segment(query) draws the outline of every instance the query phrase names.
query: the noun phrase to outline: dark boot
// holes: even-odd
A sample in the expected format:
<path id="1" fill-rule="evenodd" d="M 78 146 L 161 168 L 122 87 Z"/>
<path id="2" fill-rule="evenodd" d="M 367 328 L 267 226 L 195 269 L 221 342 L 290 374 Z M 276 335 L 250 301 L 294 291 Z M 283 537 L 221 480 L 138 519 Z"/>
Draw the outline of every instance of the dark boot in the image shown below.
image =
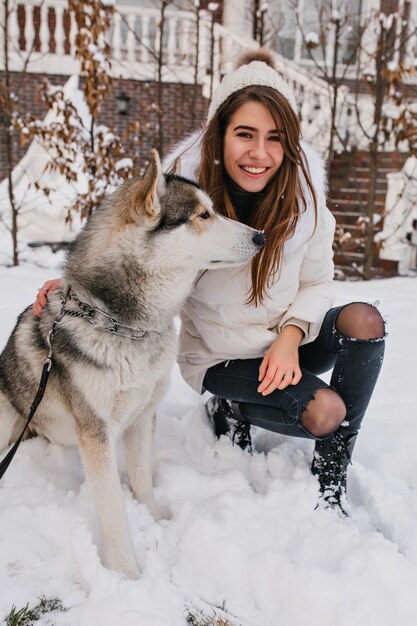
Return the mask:
<path id="1" fill-rule="evenodd" d="M 242 450 L 249 449 L 250 451 L 252 445 L 250 431 L 250 422 L 241 415 L 237 404 L 228 400 L 213 396 L 206 403 L 206 410 L 213 427 L 214 432 L 218 438 L 222 435 L 228 435 L 232 442 L 237 444 Z"/>
<path id="2" fill-rule="evenodd" d="M 350 462 L 353 449 L 357 435 L 356 433 L 344 433 L 341 428 L 331 436 L 321 441 L 316 441 L 315 446 L 314 455 L 311 467 L 311 471 L 318 479 L 320 487 L 320 501 L 327 507 L 339 509 L 343 515 L 348 516 L 345 509 L 347 478 L 347 469 Z"/>

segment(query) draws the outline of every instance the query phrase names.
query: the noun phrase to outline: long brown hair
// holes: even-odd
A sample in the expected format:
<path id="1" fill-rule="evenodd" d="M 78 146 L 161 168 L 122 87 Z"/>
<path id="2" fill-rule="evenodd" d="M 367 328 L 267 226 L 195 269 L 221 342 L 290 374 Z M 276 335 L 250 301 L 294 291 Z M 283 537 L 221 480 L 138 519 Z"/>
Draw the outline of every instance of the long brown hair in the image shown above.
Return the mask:
<path id="1" fill-rule="evenodd" d="M 276 174 L 263 191 L 251 224 L 253 228 L 265 231 L 266 243 L 251 263 L 251 272 L 252 284 L 247 303 L 257 305 L 263 302 L 267 289 L 271 284 L 279 268 L 284 242 L 293 235 L 300 215 L 307 207 L 306 201 L 300 181 L 299 168 L 302 172 L 311 195 L 317 220 L 317 200 L 306 163 L 305 156 L 300 144 L 301 131 L 298 117 L 284 96 L 274 89 L 266 86 L 249 86 L 234 93 L 221 105 L 205 129 L 202 141 L 202 156 L 199 177 L 199 182 L 203 189 L 209 193 L 217 210 L 224 215 L 232 219 L 237 219 L 227 188 L 227 176 L 223 159 L 224 137 L 232 116 L 242 105 L 250 101 L 260 102 L 267 107 L 275 123 L 277 130 L 284 129 L 279 133 L 284 153 L 284 159 Z"/>

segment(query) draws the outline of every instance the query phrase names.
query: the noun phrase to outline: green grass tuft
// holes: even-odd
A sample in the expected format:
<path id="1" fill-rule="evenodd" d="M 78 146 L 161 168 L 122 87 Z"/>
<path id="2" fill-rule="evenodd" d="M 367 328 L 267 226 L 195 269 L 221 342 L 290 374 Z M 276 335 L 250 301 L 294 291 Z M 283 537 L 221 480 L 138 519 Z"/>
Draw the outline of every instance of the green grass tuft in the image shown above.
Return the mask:
<path id="1" fill-rule="evenodd" d="M 210 617 L 206 615 L 200 610 L 192 610 L 188 609 L 186 617 L 186 626 L 234 626 L 231 622 L 216 615 Z"/>
<path id="2" fill-rule="evenodd" d="M 43 596 L 39 599 L 39 603 L 34 608 L 30 609 L 28 604 L 19 610 L 13 604 L 11 611 L 5 619 L 6 626 L 31 626 L 44 615 L 56 611 L 63 611 L 67 610 L 63 607 L 62 602 L 57 598 L 47 599 Z"/>

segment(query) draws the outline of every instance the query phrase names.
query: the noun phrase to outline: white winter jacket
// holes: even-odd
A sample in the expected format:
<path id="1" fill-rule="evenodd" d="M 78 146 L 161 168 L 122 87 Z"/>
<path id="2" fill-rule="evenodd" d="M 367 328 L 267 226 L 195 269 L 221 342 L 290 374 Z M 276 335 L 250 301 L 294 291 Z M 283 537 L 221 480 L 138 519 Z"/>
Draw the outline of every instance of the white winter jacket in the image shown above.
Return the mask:
<path id="1" fill-rule="evenodd" d="M 307 211 L 300 216 L 295 233 L 284 245 L 282 260 L 276 279 L 269 289 L 262 305 L 255 306 L 246 304 L 251 284 L 250 263 L 242 266 L 209 270 L 198 277 L 181 313 L 180 345 L 178 362 L 183 375 L 188 384 L 201 394 L 205 372 L 210 367 L 225 360 L 263 357 L 266 351 L 286 325 L 297 325 L 303 332 L 302 345 L 312 341 L 317 337 L 325 314 L 333 304 L 333 278 L 334 272 L 332 246 L 335 224 L 334 218 L 326 206 L 324 173 L 321 158 L 308 146 L 303 144 L 312 180 L 318 199 L 318 223 L 314 231 L 314 207 L 301 170 L 300 174 L 307 203 Z M 178 145 L 165 161 L 168 166 L 177 156 L 181 154 L 181 175 L 197 180 L 200 155 L 199 134 L 195 134 Z"/>

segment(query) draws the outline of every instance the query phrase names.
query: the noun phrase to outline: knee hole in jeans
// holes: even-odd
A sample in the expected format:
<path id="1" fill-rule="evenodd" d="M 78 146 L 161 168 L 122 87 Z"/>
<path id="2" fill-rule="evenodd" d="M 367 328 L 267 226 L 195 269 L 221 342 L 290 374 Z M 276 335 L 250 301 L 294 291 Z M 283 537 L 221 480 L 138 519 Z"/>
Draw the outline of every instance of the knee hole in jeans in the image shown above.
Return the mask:
<path id="1" fill-rule="evenodd" d="M 317 391 L 312 399 L 310 400 L 302 414 L 301 422 L 304 428 L 312 435 L 316 437 L 323 437 L 336 431 L 346 417 L 346 407 L 341 397 L 333 389 L 327 388 L 322 388 Z"/>
<path id="2" fill-rule="evenodd" d="M 384 322 L 382 317 L 378 310 L 373 306 L 366 303 L 357 302 L 349 304 L 340 311 L 336 321 L 336 328 L 347 337 L 363 340 L 376 339 L 384 337 L 385 331 Z"/>

